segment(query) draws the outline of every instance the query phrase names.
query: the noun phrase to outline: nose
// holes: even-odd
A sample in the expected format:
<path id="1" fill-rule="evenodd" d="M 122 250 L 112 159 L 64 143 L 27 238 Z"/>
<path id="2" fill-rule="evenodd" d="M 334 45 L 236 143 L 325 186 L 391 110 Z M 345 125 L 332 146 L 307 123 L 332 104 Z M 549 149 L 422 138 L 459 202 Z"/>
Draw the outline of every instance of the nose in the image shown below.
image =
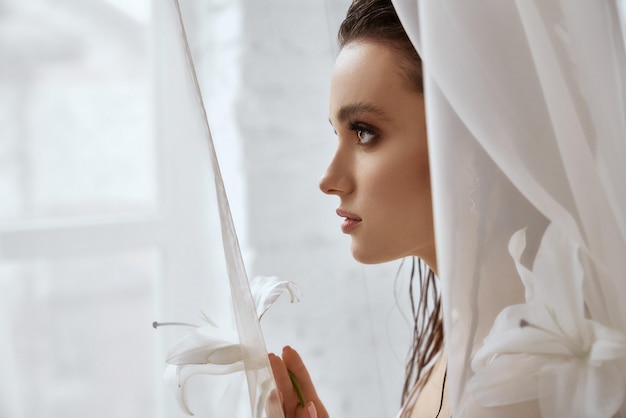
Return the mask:
<path id="1" fill-rule="evenodd" d="M 338 148 L 326 171 L 320 180 L 319 187 L 322 192 L 326 194 L 342 195 L 351 192 L 353 185 L 353 181 L 350 172 L 350 162 L 341 152 L 341 148 Z"/>

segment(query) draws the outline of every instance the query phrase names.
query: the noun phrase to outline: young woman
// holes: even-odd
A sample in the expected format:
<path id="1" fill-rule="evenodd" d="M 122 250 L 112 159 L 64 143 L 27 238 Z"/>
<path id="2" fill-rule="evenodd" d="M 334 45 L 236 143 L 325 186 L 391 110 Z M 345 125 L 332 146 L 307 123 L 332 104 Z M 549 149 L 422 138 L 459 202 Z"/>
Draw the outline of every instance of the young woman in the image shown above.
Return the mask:
<path id="1" fill-rule="evenodd" d="M 340 229 L 352 237 L 351 250 L 356 260 L 366 264 L 379 263 L 410 256 L 420 257 L 430 268 L 422 288 L 423 295 L 435 287 L 436 259 L 421 64 L 420 58 L 403 29 L 390 0 L 354 0 L 339 30 L 340 52 L 336 60 L 331 79 L 329 119 L 338 139 L 337 150 L 319 185 L 324 193 L 337 196 L 339 200 L 337 215 L 344 219 Z M 417 309 L 426 316 L 420 319 L 423 324 L 416 331 L 413 356 L 409 365 L 405 387 L 403 417 L 448 417 L 445 384 L 445 359 L 441 354 L 444 336 L 438 303 L 431 315 L 427 314 L 424 305 Z M 326 418 L 328 414 L 319 398 L 303 363 L 296 351 L 287 346 L 280 357 L 269 355 L 287 418 Z M 302 407 L 287 370 L 294 374 L 301 387 L 307 404 Z M 420 303 L 426 304 L 425 296 Z"/>
<path id="2" fill-rule="evenodd" d="M 427 319 L 423 309 L 414 344 L 416 374 L 408 373 L 408 386 L 414 386 L 403 406 L 402 417 L 450 417 L 493 418 L 626 417 L 626 312 L 624 308 L 626 257 L 626 169 L 625 63 L 624 30 L 615 2 L 500 2 L 473 0 L 458 2 L 425 1 L 393 0 L 406 28 L 427 63 L 426 91 L 430 158 L 427 149 L 420 60 L 387 0 L 355 0 L 339 32 L 341 51 L 336 61 L 331 86 L 330 121 L 338 136 L 337 151 L 321 183 L 322 191 L 339 197 L 338 215 L 345 219 L 341 229 L 352 236 L 352 251 L 357 261 L 372 263 L 416 255 L 441 274 L 448 358 L 440 354 L 443 342 L 438 302 Z M 281 358 L 270 356 L 287 418 L 328 417 L 298 354 L 286 347 Z M 301 383 L 304 399 L 301 407 L 287 370 Z M 436 211 L 437 257 L 435 251 L 431 202 Z M 420 293 L 432 288 L 433 277 L 428 274 Z"/>

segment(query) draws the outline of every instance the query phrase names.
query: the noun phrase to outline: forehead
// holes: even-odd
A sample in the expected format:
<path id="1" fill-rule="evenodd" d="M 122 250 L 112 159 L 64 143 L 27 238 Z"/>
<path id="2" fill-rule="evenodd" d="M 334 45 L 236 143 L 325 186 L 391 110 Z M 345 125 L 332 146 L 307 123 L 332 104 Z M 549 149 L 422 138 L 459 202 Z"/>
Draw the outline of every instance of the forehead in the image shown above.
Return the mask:
<path id="1" fill-rule="evenodd" d="M 399 58 L 396 51 L 388 45 L 382 43 L 370 41 L 355 41 L 344 46 L 337 57 L 333 70 L 333 82 L 335 81 L 356 83 L 363 82 L 370 84 L 378 82 L 382 83 L 392 81 L 393 78 L 401 79 L 401 74 Z"/>
<path id="2" fill-rule="evenodd" d="M 401 75 L 400 62 L 397 51 L 389 46 L 381 43 L 369 41 L 359 41 L 350 43 L 344 46 L 337 57 L 333 70 L 331 84 L 330 111 L 331 118 L 338 117 L 338 113 L 342 107 L 358 104 L 369 104 L 381 109 L 390 108 L 405 96 L 412 95 L 406 81 Z"/>

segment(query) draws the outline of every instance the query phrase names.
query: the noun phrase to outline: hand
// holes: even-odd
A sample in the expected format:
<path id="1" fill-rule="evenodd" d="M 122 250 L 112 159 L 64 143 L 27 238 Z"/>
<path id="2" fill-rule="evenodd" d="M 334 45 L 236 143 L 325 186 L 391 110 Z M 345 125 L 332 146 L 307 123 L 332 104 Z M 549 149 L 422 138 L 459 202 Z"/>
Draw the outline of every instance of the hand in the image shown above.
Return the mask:
<path id="1" fill-rule="evenodd" d="M 328 418 L 328 414 L 317 394 L 308 372 L 299 354 L 288 346 L 283 348 L 282 359 L 274 354 L 269 354 L 269 359 L 282 403 L 285 418 Z M 300 388 L 305 403 L 303 407 L 300 401 L 299 395 L 288 373 L 291 372 Z"/>

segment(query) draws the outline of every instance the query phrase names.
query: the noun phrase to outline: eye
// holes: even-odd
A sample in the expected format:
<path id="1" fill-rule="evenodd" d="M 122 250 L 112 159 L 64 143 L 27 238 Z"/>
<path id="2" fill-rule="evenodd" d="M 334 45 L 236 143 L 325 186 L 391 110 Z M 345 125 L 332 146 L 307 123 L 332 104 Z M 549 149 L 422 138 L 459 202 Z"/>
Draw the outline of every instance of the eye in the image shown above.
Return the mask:
<path id="1" fill-rule="evenodd" d="M 357 132 L 357 136 L 359 139 L 359 144 L 365 145 L 371 143 L 376 139 L 376 135 L 373 133 L 367 130 L 363 129 L 359 129 L 355 132 Z"/>
<path id="2" fill-rule="evenodd" d="M 355 132 L 358 139 L 357 143 L 360 145 L 370 145 L 374 143 L 378 139 L 378 135 L 370 128 L 358 123 L 350 124 L 350 130 Z"/>

